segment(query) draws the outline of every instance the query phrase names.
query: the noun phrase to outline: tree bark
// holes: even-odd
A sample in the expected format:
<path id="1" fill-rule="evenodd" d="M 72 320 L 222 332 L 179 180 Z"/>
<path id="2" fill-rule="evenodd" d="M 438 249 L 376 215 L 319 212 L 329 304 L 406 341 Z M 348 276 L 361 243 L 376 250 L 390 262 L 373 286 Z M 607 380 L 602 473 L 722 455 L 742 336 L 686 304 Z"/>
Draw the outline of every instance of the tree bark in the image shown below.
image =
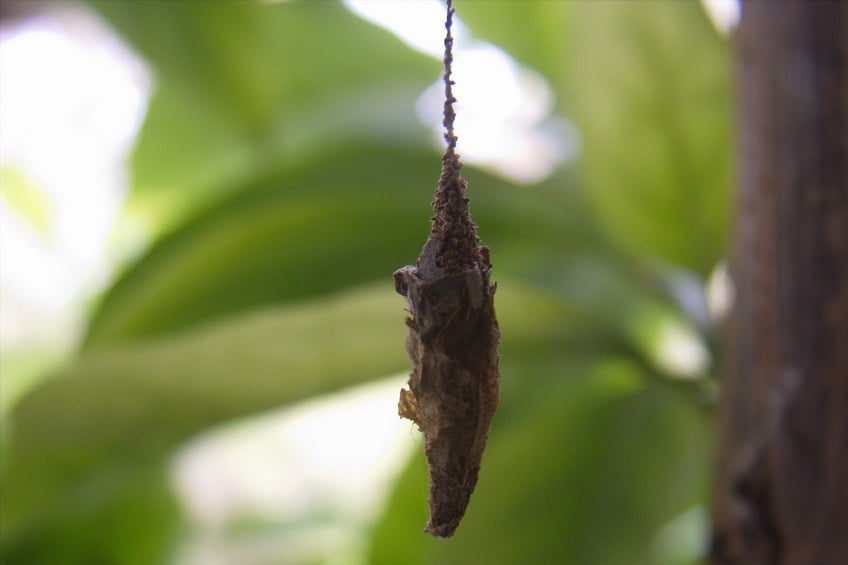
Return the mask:
<path id="1" fill-rule="evenodd" d="M 769 564 L 836 564 L 848 561 L 848 2 L 806 2 L 798 1 L 745 3 L 737 40 L 737 79 L 740 129 L 739 164 L 741 173 L 731 270 L 736 293 L 725 342 L 722 393 L 719 412 L 719 446 L 710 559 L 712 563 Z"/>

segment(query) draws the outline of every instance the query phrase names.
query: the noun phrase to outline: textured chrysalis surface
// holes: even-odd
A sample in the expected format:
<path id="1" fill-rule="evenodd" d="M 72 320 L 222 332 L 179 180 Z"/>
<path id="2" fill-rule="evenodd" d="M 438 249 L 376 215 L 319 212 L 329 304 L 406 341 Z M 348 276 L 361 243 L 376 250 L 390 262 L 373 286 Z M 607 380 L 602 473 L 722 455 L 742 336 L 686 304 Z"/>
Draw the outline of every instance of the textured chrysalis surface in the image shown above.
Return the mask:
<path id="1" fill-rule="evenodd" d="M 429 470 L 429 500 L 430 518 L 425 531 L 437 537 L 450 537 L 461 521 L 476 483 L 491 421 L 498 402 L 498 363 L 497 344 L 500 336 L 493 303 L 495 287 L 490 280 L 491 266 L 488 249 L 480 244 L 476 226 L 471 219 L 461 171 L 462 165 L 455 151 L 456 137 L 453 132 L 454 116 L 451 74 L 452 48 L 451 28 L 453 9 L 448 0 L 445 47 L 445 87 L 444 122 L 448 147 L 442 159 L 442 170 L 435 196 L 431 233 L 415 265 L 404 267 L 394 273 L 395 289 L 407 298 L 410 315 L 405 347 L 414 366 L 406 389 L 400 390 L 399 415 L 415 422 L 422 431 Z"/>

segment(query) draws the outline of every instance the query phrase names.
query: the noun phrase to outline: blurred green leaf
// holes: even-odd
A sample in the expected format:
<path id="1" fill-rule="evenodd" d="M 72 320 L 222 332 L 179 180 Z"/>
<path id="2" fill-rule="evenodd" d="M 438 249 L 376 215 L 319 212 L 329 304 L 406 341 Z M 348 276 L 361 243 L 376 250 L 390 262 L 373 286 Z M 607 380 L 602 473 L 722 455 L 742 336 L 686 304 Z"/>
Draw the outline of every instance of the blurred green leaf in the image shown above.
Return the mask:
<path id="1" fill-rule="evenodd" d="M 484 2 L 460 2 L 457 7 L 459 17 L 471 30 L 474 34 L 501 47 L 520 63 L 540 72 L 556 85 L 558 79 L 565 71 L 564 62 L 572 48 L 570 35 L 576 3 L 559 0 L 535 0 L 531 2 L 517 2 L 513 0 L 488 0 Z"/>
<path id="2" fill-rule="evenodd" d="M 328 147 L 322 156 L 250 184 L 225 201 L 196 216 L 180 230 L 165 239 L 118 281 L 108 293 L 90 324 L 88 345 L 169 331 L 206 319 L 263 303 L 302 299 L 365 282 L 383 280 L 389 283 L 393 270 L 414 261 L 426 238 L 433 187 L 438 176 L 438 163 L 430 151 L 360 144 L 338 150 Z M 472 205 L 484 240 L 495 248 L 496 275 L 527 275 L 550 262 L 551 254 L 592 243 L 592 237 L 573 193 L 551 185 L 523 191 L 478 171 L 469 171 L 469 192 L 476 199 Z M 530 254 L 531 243 L 537 248 Z"/>
<path id="3" fill-rule="evenodd" d="M 724 256 L 728 223 L 731 140 L 728 44 L 716 34 L 699 4 L 692 2 L 586 2 L 575 5 L 573 56 L 567 69 L 570 79 L 563 93 L 569 113 L 578 124 L 584 143 L 582 166 L 589 195 L 606 229 L 624 249 L 642 258 L 657 258 L 695 270 L 703 276 Z"/>
<path id="4" fill-rule="evenodd" d="M 402 318 L 401 301 L 386 284 L 384 288 L 348 293 L 319 303 L 245 314 L 186 333 L 84 355 L 71 367 L 31 393 L 16 406 L 10 421 L 14 433 L 4 457 L 2 521 L 4 542 L 24 539 L 43 529 L 59 531 L 75 519 L 85 503 L 86 513 L 101 514 L 139 480 L 135 468 L 161 465 L 172 448 L 192 434 L 227 419 L 270 408 L 373 377 L 401 370 L 407 365 L 398 328 Z"/>
<path id="5" fill-rule="evenodd" d="M 620 247 L 635 257 L 660 259 L 695 270 L 703 276 L 724 256 L 729 216 L 729 189 L 731 178 L 730 56 L 728 43 L 712 28 L 702 8 L 695 2 L 559 2 L 555 1 L 513 2 L 496 0 L 489 2 L 467 2 L 460 7 L 459 15 L 476 34 L 505 48 L 522 63 L 542 72 L 554 87 L 559 98 L 557 108 L 578 124 L 584 149 L 580 163 L 589 196 L 601 222 Z"/>
<path id="6" fill-rule="evenodd" d="M 299 299 L 372 280 L 380 273 L 388 283 L 393 268 L 414 257 L 416 246 L 421 245 L 422 227 L 426 227 L 426 202 L 412 190 L 405 190 L 404 177 L 425 178 L 421 160 L 390 158 L 367 162 L 355 150 L 350 154 L 338 154 L 272 179 L 260 181 L 195 218 L 158 245 L 111 289 L 90 326 L 88 344 L 176 329 L 202 319 L 280 299 Z"/>
<path id="7" fill-rule="evenodd" d="M 217 0 L 195 3 L 149 0 L 143 3 L 93 2 L 94 6 L 152 63 L 165 86 L 184 85 L 196 96 L 213 102 L 247 132 L 257 134 L 275 124 L 280 115 L 292 112 L 301 104 L 334 89 L 385 81 L 390 75 L 416 81 L 424 87 L 430 79 L 426 76 L 439 68 L 438 63 L 407 48 L 389 33 L 354 16 L 339 2 L 237 2 Z"/>
<path id="8" fill-rule="evenodd" d="M 191 210 L 221 192 L 241 186 L 234 182 L 283 161 L 289 162 L 305 150 L 306 133 L 331 115 L 348 109 L 347 123 L 364 111 L 358 100 L 370 100 L 373 107 L 385 101 L 385 92 L 402 93 L 407 106 L 404 114 L 393 113 L 392 118 L 405 117 L 396 131 L 412 131 L 423 138 L 423 127 L 410 128 L 410 117 L 416 94 L 438 76 L 439 63 L 406 47 L 386 31 L 360 20 L 337 2 L 238 2 L 213 0 L 198 3 L 154 0 L 142 2 L 92 2 L 95 7 L 140 51 L 156 71 L 157 90 L 134 153 L 131 208 L 162 225 L 173 225 L 183 209 Z M 323 143 L 345 135 L 344 127 L 320 129 Z M 386 117 L 369 110 L 364 114 L 378 122 L 369 129 L 380 130 Z"/>
<path id="9" fill-rule="evenodd" d="M 52 506 L 50 518 L 41 522 L 35 527 L 13 538 L 4 530 L 0 559 L 4 563 L 17 564 L 60 565 L 70 563 L 101 563 L 139 565 L 164 562 L 178 540 L 184 526 L 181 514 L 174 499 L 160 463 L 128 458 L 100 470 L 96 477 L 81 484 L 73 495 Z M 30 467 L 31 471 L 43 473 L 41 469 Z"/>
<path id="10" fill-rule="evenodd" d="M 57 369 L 65 359 L 66 353 L 46 346 L 34 346 L 36 347 L 16 348 L 5 351 L 0 359 L 0 374 L 2 374 L 2 387 L 0 387 L 0 416 L 5 416 L 18 399 L 39 382 L 45 375 Z M 4 430 L 0 430 L 0 434 L 6 434 Z"/>
<path id="11" fill-rule="evenodd" d="M 495 417 L 479 481 L 467 513 L 456 535 L 448 541 L 433 540 L 421 532 L 426 521 L 426 472 L 421 455 L 413 458 L 376 530 L 371 556 L 373 563 L 445 564 L 456 563 L 599 563 L 662 563 L 652 540 L 667 522 L 703 499 L 705 479 L 709 469 L 709 422 L 703 413 L 664 388 L 647 383 L 629 362 L 609 360 L 579 364 L 565 357 L 548 356 L 547 368 L 556 377 L 538 381 L 537 375 L 523 372 L 503 373 L 519 387 L 534 390 L 531 399 L 519 394 L 520 406 L 507 406 L 508 419 L 502 411 Z M 503 394 L 502 404 L 514 404 L 516 396 Z M 694 558 L 700 548 L 691 548 Z"/>

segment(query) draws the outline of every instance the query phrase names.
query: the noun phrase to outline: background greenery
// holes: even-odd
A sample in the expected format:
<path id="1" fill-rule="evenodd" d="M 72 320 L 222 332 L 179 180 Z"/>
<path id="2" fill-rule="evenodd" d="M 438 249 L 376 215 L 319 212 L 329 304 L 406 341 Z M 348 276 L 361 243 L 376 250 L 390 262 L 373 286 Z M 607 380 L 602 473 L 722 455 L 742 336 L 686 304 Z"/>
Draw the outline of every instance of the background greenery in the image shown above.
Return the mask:
<path id="1" fill-rule="evenodd" d="M 430 198 L 438 176 L 439 154 L 412 110 L 418 95 L 440 74 L 440 65 L 334 2 L 149 2 L 91 3 L 152 64 L 158 83 L 132 159 L 132 191 L 125 214 L 144 217 L 157 233 L 155 244 L 114 282 L 92 311 L 84 345 L 72 360 L 5 411 L 2 466 L 2 555 L 4 563 L 150 563 L 167 560 L 187 528 L 167 483 L 166 468 L 176 449 L 195 434 L 234 419 L 408 370 L 403 347 L 403 299 L 393 293 L 391 272 L 416 258 L 427 234 Z M 704 530 L 675 533 L 674 524 L 707 501 L 711 448 L 710 374 L 680 375 L 661 362 L 658 342 L 665 326 L 684 328 L 714 353 L 713 328 L 679 298 L 681 287 L 701 290 L 725 252 L 730 171 L 729 50 L 696 2 L 459 2 L 459 15 L 475 34 L 504 48 L 522 64 L 542 72 L 557 94 L 557 111 L 577 122 L 582 141 L 581 157 L 536 186 L 521 187 L 466 166 L 474 216 L 493 255 L 501 332 L 502 402 L 494 422 L 477 491 L 456 538 L 440 543 L 420 533 L 426 518 L 422 455 L 416 452 L 394 486 L 386 509 L 366 535 L 371 541 L 362 556 L 346 556 L 350 563 L 680 563 L 696 558 Z"/>

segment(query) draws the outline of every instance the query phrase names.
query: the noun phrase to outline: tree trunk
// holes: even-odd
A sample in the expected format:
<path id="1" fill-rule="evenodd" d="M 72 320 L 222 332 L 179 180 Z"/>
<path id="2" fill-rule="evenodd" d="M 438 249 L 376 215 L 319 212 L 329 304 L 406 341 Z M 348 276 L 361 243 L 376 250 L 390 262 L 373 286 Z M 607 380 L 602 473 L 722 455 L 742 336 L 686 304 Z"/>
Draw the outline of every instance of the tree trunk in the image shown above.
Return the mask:
<path id="1" fill-rule="evenodd" d="M 848 562 L 848 2 L 745 2 L 737 42 L 740 142 L 739 153 L 740 183 L 731 270 L 737 294 L 725 342 L 725 361 L 719 421 L 719 443 L 711 563 L 839 564 Z"/>

